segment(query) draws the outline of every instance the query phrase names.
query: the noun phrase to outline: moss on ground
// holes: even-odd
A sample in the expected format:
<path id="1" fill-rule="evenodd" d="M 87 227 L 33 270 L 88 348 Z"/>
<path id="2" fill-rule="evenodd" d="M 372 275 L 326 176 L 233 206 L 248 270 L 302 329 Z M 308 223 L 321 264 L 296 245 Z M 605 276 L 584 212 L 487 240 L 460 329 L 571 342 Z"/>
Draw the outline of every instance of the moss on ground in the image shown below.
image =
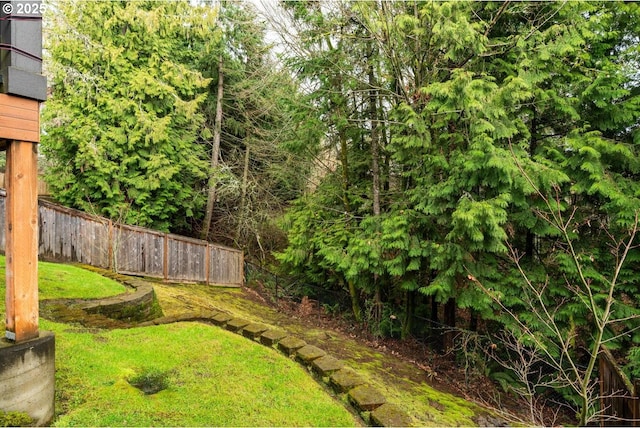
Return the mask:
<path id="1" fill-rule="evenodd" d="M 17 412 L 13 411 L 9 412 L 0 411 L 0 427 L 21 427 L 32 426 L 33 420 L 29 415 L 23 412 Z"/>
<path id="2" fill-rule="evenodd" d="M 383 391 L 388 402 L 399 407 L 411 416 L 415 425 L 422 426 L 475 426 L 474 416 L 488 412 L 465 399 L 434 389 L 427 384 L 429 374 L 412 364 L 400 360 L 392 355 L 377 351 L 356 341 L 345 334 L 333 331 L 326 331 L 302 320 L 291 317 L 248 298 L 245 290 L 235 288 L 231 289 L 210 287 L 195 284 L 177 285 L 158 284 L 154 286 L 158 298 L 165 314 L 206 309 L 218 309 L 249 321 L 260 323 L 274 329 L 284 330 L 344 361 L 346 366 L 353 369 L 362 376 L 366 384 Z"/>

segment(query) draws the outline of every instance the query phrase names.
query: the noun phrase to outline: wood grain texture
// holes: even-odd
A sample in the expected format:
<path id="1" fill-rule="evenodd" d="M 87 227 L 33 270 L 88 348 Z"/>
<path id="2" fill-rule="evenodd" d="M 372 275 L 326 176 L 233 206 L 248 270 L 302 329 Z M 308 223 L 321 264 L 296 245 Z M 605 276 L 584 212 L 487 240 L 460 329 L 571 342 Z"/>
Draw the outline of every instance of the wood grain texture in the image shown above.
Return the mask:
<path id="1" fill-rule="evenodd" d="M 7 189 L 5 232 L 6 236 L 6 326 L 7 336 L 18 342 L 35 338 L 39 336 L 38 295 L 38 219 L 37 178 L 37 147 L 33 142 L 13 141 L 8 144 L 7 151 L 6 171 Z"/>
<path id="2" fill-rule="evenodd" d="M 0 94 L 0 140 L 12 140 L 36 143 L 40 142 L 40 130 L 39 107 L 40 103 L 38 101 L 5 94 Z"/>

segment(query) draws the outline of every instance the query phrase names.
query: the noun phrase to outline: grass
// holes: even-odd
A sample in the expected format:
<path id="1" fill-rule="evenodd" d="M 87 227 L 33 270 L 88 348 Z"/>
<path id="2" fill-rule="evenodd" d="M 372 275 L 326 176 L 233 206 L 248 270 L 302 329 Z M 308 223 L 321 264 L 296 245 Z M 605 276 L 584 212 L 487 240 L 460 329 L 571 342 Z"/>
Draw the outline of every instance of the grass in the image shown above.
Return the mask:
<path id="1" fill-rule="evenodd" d="M 301 323 L 289 316 L 246 298 L 241 289 L 213 288 L 195 284 L 185 285 L 178 287 L 166 284 L 157 284 L 155 289 L 166 315 L 177 314 L 186 310 L 204 310 L 211 307 L 226 311 L 240 318 L 267 325 L 287 331 L 325 350 L 334 356 L 345 361 L 346 365 L 356 371 L 369 384 L 383 393 L 387 401 L 400 407 L 412 417 L 416 426 L 476 426 L 474 421 L 477 416 L 491 413 L 490 409 L 482 408 L 470 400 L 433 388 L 428 385 L 428 373 L 412 364 L 405 363 L 392 354 L 379 352 L 348 337 L 348 334 L 313 327 L 307 323 Z"/>
<path id="2" fill-rule="evenodd" d="M 276 352 L 225 330 L 197 323 L 180 323 L 138 329 L 103 331 L 64 330 L 64 326 L 47 325 L 56 330 L 58 379 L 58 414 L 63 413 L 54 423 L 58 426 L 354 426 L 355 420 L 344 407 L 330 396 L 296 363 Z M 166 374 L 166 388 L 155 394 L 146 394 L 131 384 L 146 373 Z"/>
<path id="3" fill-rule="evenodd" d="M 38 282 L 39 296 L 40 300 L 48 299 L 71 298 L 78 298 L 87 299 L 107 297 L 123 293 L 126 291 L 125 286 L 117 282 L 83 269 L 77 266 L 43 262 L 38 262 Z M 0 282 L 4 290 L 6 270 L 6 261 L 5 256 L 0 255 Z M 4 313 L 4 299 L 2 299 L 0 307 Z"/>
<path id="4" fill-rule="evenodd" d="M 275 351 L 222 329 L 198 323 L 183 323 L 123 330 L 88 329 L 41 319 L 39 329 L 53 331 L 56 335 L 56 426 L 355 426 L 357 421 L 342 404 L 329 395 L 302 367 Z M 98 298 L 121 293 L 125 289 L 120 284 L 77 267 L 50 263 L 39 263 L 39 294 L 41 299 L 66 298 Z M 154 394 L 147 394 L 132 385 L 146 374 L 158 375 L 164 389 Z M 0 293 L 4 294 L 4 257 L 0 257 Z M 4 298 L 0 307 L 4 314 Z"/>

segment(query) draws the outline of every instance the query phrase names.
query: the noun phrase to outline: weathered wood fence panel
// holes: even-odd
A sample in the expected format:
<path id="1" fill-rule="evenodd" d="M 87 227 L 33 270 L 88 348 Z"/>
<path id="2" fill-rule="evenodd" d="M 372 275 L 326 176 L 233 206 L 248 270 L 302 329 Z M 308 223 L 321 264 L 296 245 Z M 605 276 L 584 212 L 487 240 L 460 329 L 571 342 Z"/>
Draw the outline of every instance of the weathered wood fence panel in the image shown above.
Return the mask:
<path id="1" fill-rule="evenodd" d="M 242 253 L 238 254 L 235 250 L 229 248 L 218 246 L 209 246 L 209 277 L 208 282 L 216 284 L 233 284 L 232 279 L 235 278 L 244 276 L 244 259 Z"/>
<path id="2" fill-rule="evenodd" d="M 175 235 L 168 235 L 168 253 L 169 257 L 168 264 L 168 276 L 174 278 L 181 280 L 197 282 L 207 282 L 207 262 L 206 257 L 208 245 L 204 241 L 186 238 Z"/>
<path id="3" fill-rule="evenodd" d="M 136 275 L 142 273 L 146 276 L 153 277 L 164 278 L 164 234 L 146 229 L 124 225 L 117 225 L 112 232 L 115 264 L 115 270 L 121 273 Z"/>
<path id="4" fill-rule="evenodd" d="M 127 225 L 114 224 L 106 218 L 95 216 L 40 200 L 39 205 L 39 256 L 43 259 L 67 262 L 77 262 L 99 267 L 113 269 L 119 273 L 153 277 L 169 281 L 183 281 L 232 286 L 241 286 L 244 279 L 242 251 L 209 243 L 204 241 Z M 5 251 L 5 191 L 0 188 L 0 250 Z"/>
<path id="5" fill-rule="evenodd" d="M 105 219 L 90 216 L 80 212 L 55 205 L 41 200 L 39 204 L 39 255 L 44 259 L 62 260 L 70 262 L 77 262 L 108 269 L 110 264 L 109 259 L 109 222 Z"/>
<path id="6" fill-rule="evenodd" d="M 603 347 L 600 354 L 599 363 L 600 387 L 600 406 L 602 414 L 601 422 L 601 426 L 640 426 L 640 399 L 638 396 L 640 383 L 637 379 L 633 384 L 621 370 L 609 350 Z"/>

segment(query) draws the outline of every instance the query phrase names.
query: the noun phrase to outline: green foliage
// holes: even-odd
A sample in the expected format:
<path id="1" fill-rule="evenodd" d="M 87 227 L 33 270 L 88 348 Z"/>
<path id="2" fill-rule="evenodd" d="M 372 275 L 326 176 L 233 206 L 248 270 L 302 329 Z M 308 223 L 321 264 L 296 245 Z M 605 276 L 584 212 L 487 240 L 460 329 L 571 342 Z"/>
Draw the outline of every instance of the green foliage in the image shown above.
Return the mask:
<path id="1" fill-rule="evenodd" d="M 59 2 L 52 8 L 57 14 L 56 25 L 49 35 L 47 49 L 51 57 L 52 93 L 44 112 L 44 131 L 42 147 L 48 161 L 47 180 L 55 198 L 64 204 L 134 224 L 154 227 L 161 230 L 178 229 L 200 215 L 203 201 L 199 188 L 207 175 L 204 147 L 198 143 L 198 135 L 204 119 L 200 111 L 208 82 L 194 66 L 195 52 L 189 47 L 206 36 L 205 30 L 212 22 L 212 10 L 192 6 L 187 2 L 138 2 L 122 3 L 105 1 L 74 4 Z"/>
<path id="2" fill-rule="evenodd" d="M 591 349 L 600 334 L 609 345 L 624 348 L 632 338 L 618 332 L 637 329 L 638 249 L 633 245 L 620 267 L 621 245 L 629 238 L 640 211 L 639 148 L 640 94 L 637 70 L 640 9 L 636 4 L 584 3 L 413 2 L 387 4 L 334 4 L 322 9 L 297 5 L 293 18 L 303 29 L 299 46 L 310 56 L 289 59 L 301 76 L 313 83 L 310 97 L 325 122 L 328 145 L 337 148 L 337 168 L 326 173 L 313 194 L 302 197 L 286 216 L 289 246 L 279 257 L 286 267 L 319 285 L 353 281 L 368 305 L 385 295 L 383 304 L 404 302 L 407 315 L 412 311 L 406 294 L 415 290 L 440 302 L 456 299 L 457 305 L 501 322 L 529 345 L 536 343 L 545 348 L 547 358 L 578 358 L 580 349 Z M 382 169 L 381 213 L 375 212 L 373 123 L 384 136 L 380 149 Z M 596 320 L 611 310 L 621 320 L 602 329 Z M 549 326 L 531 311 L 549 309 L 556 323 Z M 525 331 L 505 315 L 507 310 L 521 319 L 530 330 Z M 568 343 L 555 343 L 559 330 Z M 572 396 L 583 400 L 586 394 L 573 390 Z M 516 260 L 533 287 L 528 287 Z M 585 418 L 588 406 L 580 401 Z M 329 41 L 321 35 L 335 34 Z"/>

